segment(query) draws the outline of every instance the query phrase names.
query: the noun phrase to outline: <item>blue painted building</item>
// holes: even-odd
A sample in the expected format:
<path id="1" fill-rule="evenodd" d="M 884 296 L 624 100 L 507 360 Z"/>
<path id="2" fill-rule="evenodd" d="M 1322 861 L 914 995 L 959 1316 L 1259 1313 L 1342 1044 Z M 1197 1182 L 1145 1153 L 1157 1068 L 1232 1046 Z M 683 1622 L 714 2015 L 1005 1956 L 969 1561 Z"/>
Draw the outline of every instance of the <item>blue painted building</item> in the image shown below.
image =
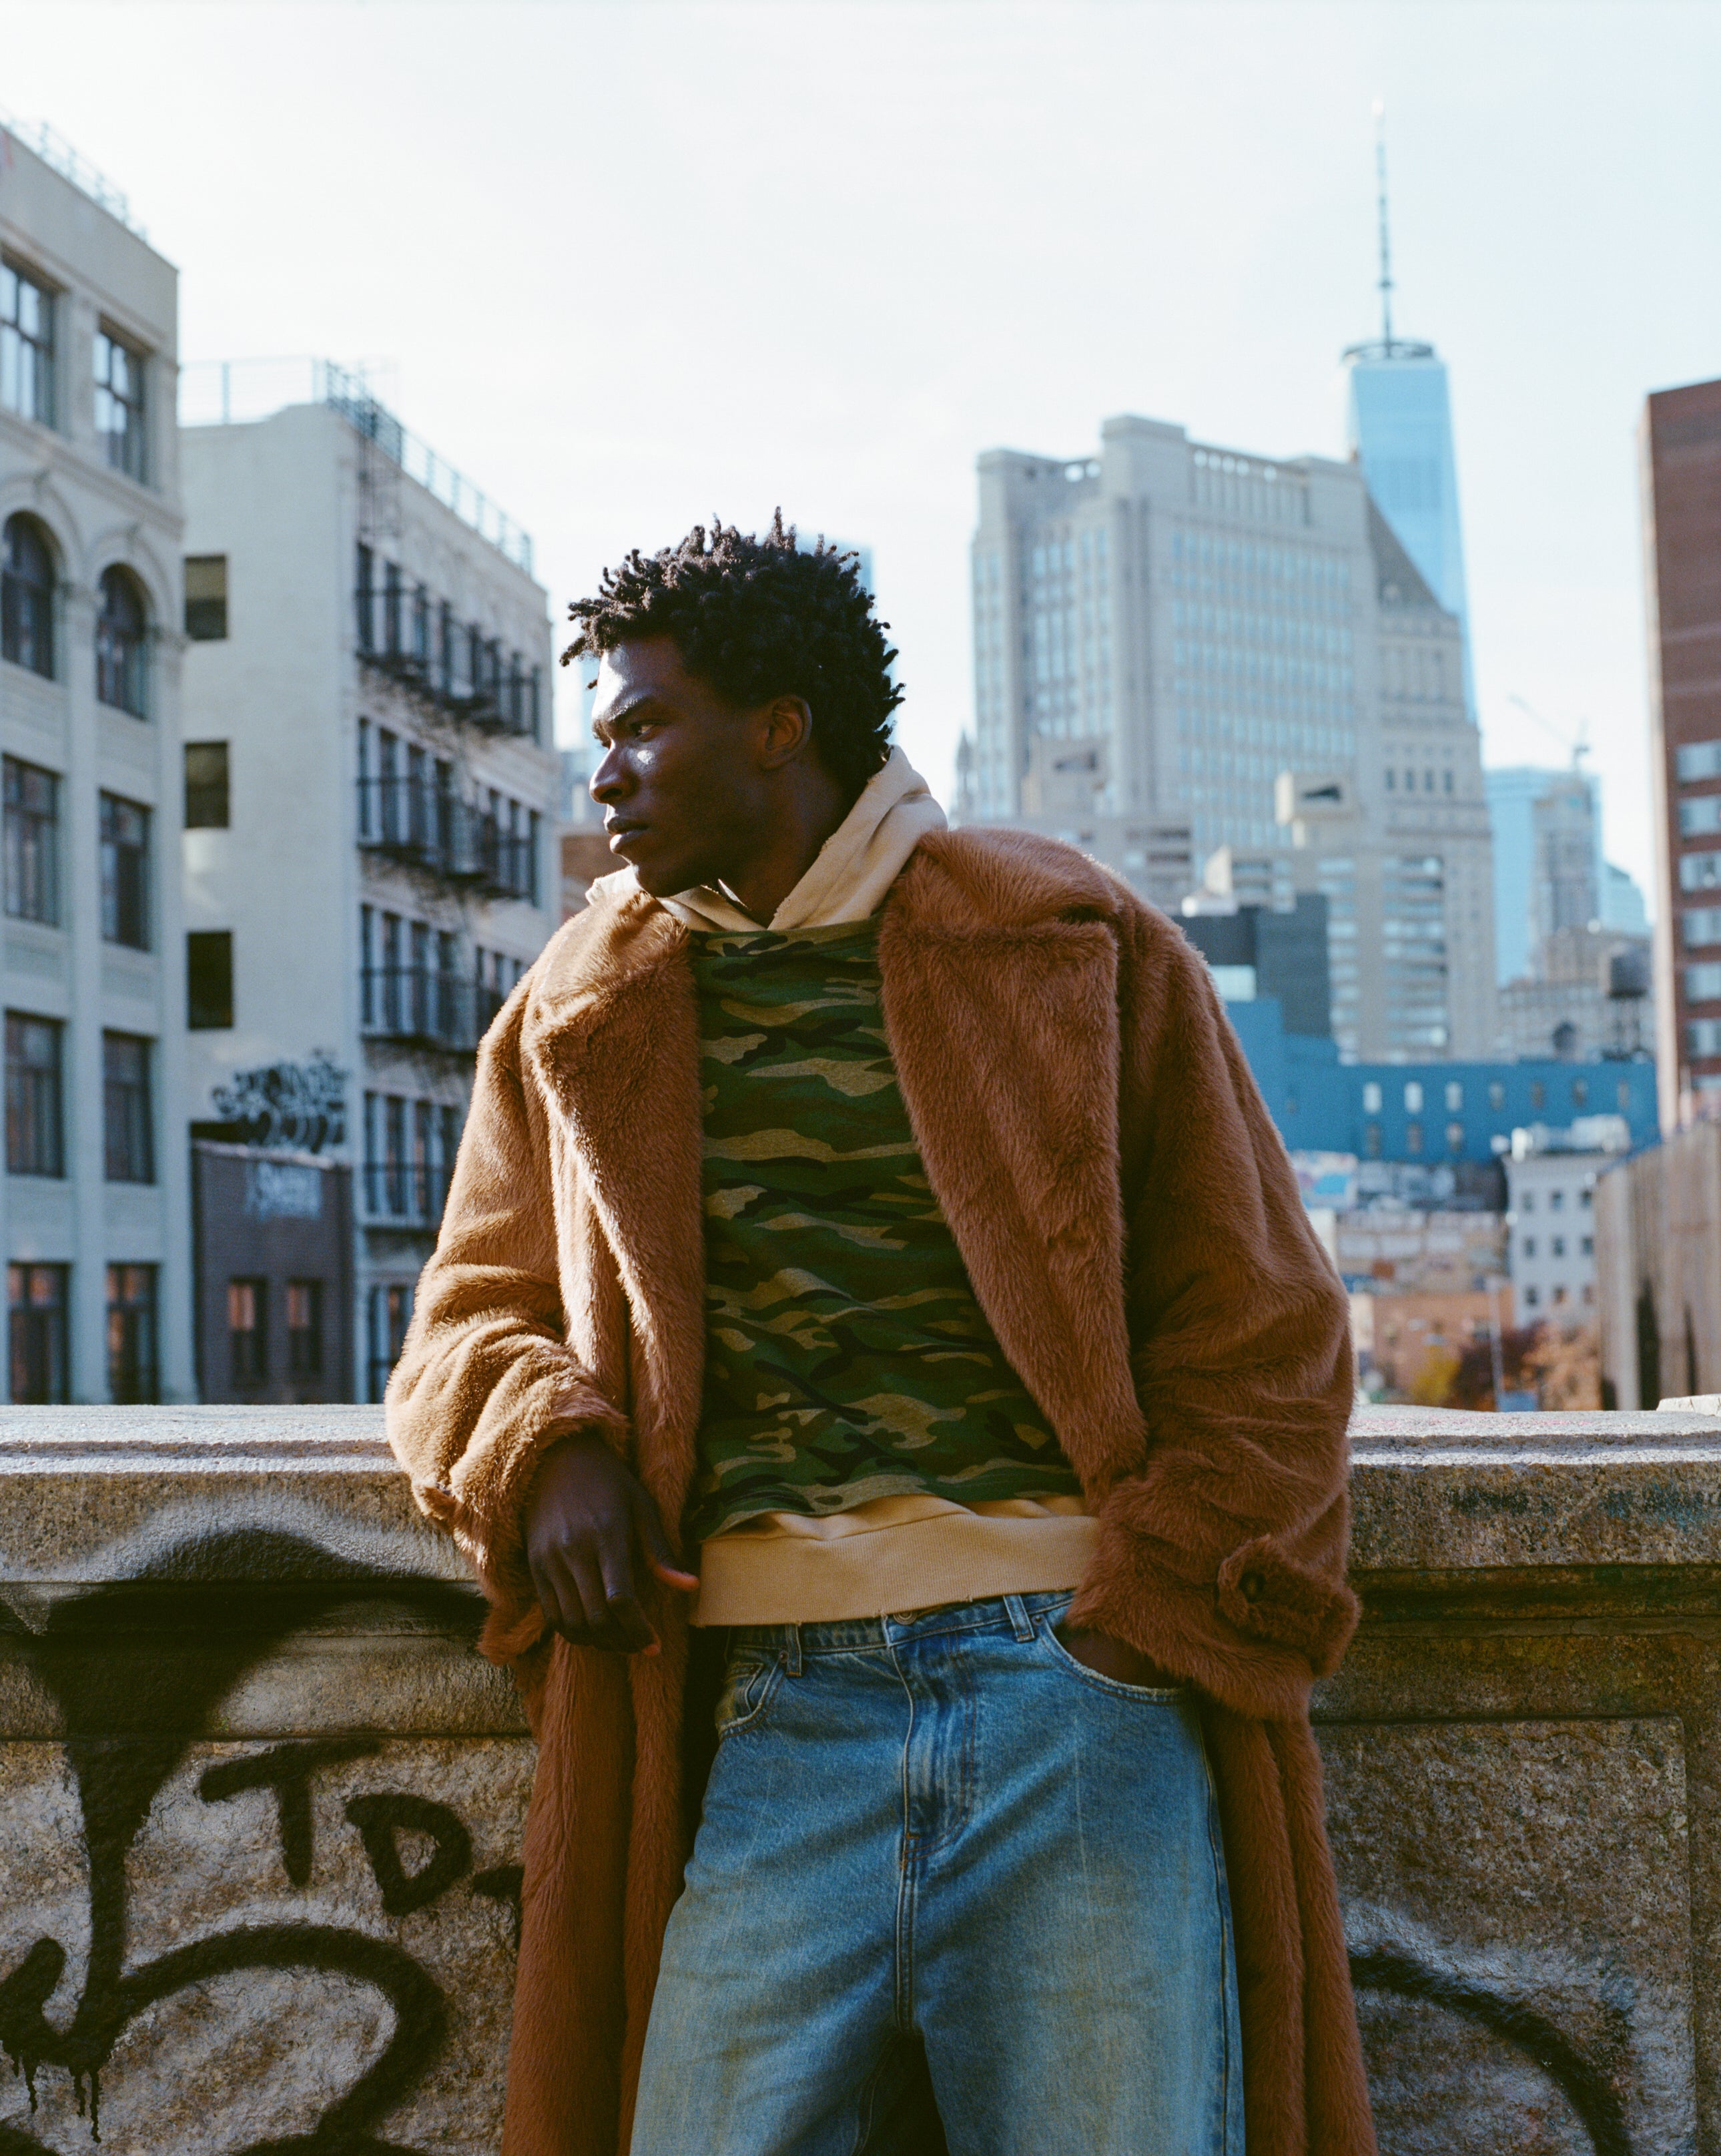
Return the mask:
<path id="1" fill-rule="evenodd" d="M 1650 1060 L 1578 1062 L 1551 1059 L 1510 1062 L 1341 1063 L 1331 1040 L 1286 1033 L 1278 999 L 1263 997 L 1226 1006 L 1263 1096 L 1288 1148 L 1429 1165 L 1493 1160 L 1514 1129 L 1539 1124 L 1561 1129 L 1585 1116 L 1623 1116 L 1635 1151 L 1659 1136 L 1654 1063 Z"/>

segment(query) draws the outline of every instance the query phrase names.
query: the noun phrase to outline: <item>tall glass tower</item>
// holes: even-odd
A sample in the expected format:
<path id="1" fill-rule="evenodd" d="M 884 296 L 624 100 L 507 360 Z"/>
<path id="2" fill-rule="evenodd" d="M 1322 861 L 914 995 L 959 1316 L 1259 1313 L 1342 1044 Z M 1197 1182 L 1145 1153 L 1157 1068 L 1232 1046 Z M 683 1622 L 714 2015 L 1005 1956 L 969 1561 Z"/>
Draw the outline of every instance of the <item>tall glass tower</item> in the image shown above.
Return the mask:
<path id="1" fill-rule="evenodd" d="M 1376 105 L 1381 336 L 1346 349 L 1348 449 L 1363 468 L 1370 494 L 1441 606 L 1457 618 L 1462 629 L 1466 709 L 1475 718 L 1466 589 L 1447 373 L 1432 344 L 1396 336 L 1393 331 L 1385 141 Z"/>

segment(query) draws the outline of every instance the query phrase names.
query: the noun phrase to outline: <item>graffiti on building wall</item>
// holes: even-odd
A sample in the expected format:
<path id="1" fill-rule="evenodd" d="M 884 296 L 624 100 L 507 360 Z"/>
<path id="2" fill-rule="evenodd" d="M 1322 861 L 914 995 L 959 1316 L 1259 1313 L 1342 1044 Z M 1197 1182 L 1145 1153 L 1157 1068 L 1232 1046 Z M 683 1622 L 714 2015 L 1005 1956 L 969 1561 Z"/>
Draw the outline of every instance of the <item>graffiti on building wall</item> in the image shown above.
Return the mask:
<path id="1" fill-rule="evenodd" d="M 284 1061 L 236 1074 L 212 1091 L 216 1113 L 243 1142 L 318 1153 L 325 1145 L 337 1147 L 344 1143 L 346 1075 L 327 1053 L 318 1051 L 305 1064 Z"/>

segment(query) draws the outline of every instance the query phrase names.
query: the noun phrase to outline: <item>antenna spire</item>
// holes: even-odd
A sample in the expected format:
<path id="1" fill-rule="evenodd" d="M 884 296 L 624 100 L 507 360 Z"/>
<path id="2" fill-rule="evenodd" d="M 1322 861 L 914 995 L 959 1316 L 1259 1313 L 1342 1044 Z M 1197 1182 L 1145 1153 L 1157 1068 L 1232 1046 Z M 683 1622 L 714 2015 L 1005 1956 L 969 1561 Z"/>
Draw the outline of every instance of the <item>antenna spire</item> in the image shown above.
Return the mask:
<path id="1" fill-rule="evenodd" d="M 1383 345 L 1389 357 L 1392 348 L 1391 297 L 1393 285 L 1391 271 L 1389 216 L 1383 100 L 1376 98 L 1372 107 L 1375 125 L 1375 156 L 1377 178 L 1380 273 L 1378 286 L 1381 304 Z"/>

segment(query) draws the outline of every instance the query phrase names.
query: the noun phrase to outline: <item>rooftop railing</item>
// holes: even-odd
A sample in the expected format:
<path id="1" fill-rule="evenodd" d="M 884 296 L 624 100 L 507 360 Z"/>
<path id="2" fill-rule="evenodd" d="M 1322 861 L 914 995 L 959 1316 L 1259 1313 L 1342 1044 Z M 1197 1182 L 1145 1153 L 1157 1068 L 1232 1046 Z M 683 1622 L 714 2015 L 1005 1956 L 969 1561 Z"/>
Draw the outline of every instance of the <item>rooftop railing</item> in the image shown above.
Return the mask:
<path id="1" fill-rule="evenodd" d="M 6 137 L 22 145 L 139 238 L 146 241 L 145 228 L 133 216 L 128 197 L 44 121 L 26 121 L 17 119 L 0 105 L 0 174 L 9 162 Z"/>
<path id="2" fill-rule="evenodd" d="M 181 367 L 179 422 L 185 427 L 254 423 L 293 404 L 322 403 L 340 413 L 362 438 L 375 444 L 388 459 L 529 576 L 533 571 L 532 539 L 488 496 L 402 423 L 371 391 L 363 373 L 323 359 L 297 357 L 195 362 Z"/>

